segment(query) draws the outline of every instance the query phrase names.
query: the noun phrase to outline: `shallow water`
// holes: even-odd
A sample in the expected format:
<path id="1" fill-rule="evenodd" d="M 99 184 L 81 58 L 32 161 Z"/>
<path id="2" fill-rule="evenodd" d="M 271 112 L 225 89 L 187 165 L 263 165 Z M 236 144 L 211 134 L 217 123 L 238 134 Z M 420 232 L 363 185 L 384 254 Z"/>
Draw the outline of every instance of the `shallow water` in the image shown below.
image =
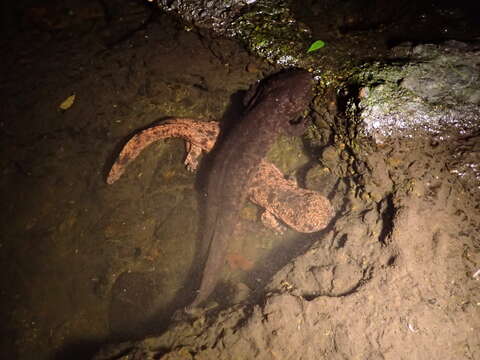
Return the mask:
<path id="1" fill-rule="evenodd" d="M 103 342 L 140 336 L 164 329 L 171 314 L 193 290 L 188 272 L 194 261 L 198 228 L 198 195 L 195 189 L 196 176 L 183 168 L 184 146 L 181 140 L 162 141 L 148 148 L 132 165 L 122 179 L 110 187 L 105 182 L 105 175 L 120 147 L 134 131 L 168 115 L 221 120 L 231 109 L 231 100 L 265 73 L 274 72 L 274 68 L 247 54 L 240 46 L 229 40 L 211 38 L 203 32 L 188 31 L 172 18 L 161 16 L 146 27 L 110 47 L 105 47 L 106 33 L 91 20 L 92 30 L 76 24 L 54 31 L 32 24 L 1 46 L 10 54 L 2 70 L 2 92 L 4 103 L 1 110 L 2 164 L 1 191 L 3 210 L 0 249 L 2 292 L 2 357 L 22 359 L 72 359 L 89 357 Z M 271 274 L 313 239 L 290 232 L 280 237 L 258 223 L 258 209 L 252 205 L 245 209 L 238 235 L 231 244 L 232 259 L 223 276 L 234 289 L 242 282 L 252 290 L 261 286 Z M 290 159 L 277 160 L 288 164 L 284 169 L 300 167 L 312 157 L 298 141 L 294 147 L 299 162 L 292 165 Z M 57 106 L 73 93 L 77 96 L 71 109 L 60 111 Z M 371 50 L 356 49 L 362 58 L 370 56 Z M 255 269 L 250 274 L 243 270 L 251 265 Z M 226 291 L 234 300 L 236 291 Z M 339 34 L 332 27 L 329 34 Z"/>

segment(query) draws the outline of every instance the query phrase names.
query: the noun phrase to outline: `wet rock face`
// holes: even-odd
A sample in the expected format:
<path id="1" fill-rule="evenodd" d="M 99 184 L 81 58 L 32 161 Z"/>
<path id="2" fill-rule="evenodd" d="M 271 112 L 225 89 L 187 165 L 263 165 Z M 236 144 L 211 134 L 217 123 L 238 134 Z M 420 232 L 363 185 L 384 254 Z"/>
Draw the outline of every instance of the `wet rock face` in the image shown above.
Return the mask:
<path id="1" fill-rule="evenodd" d="M 373 136 L 378 143 L 392 137 L 407 137 L 411 138 L 424 135 L 437 137 L 439 141 L 447 138 L 471 135 L 480 125 L 480 64 L 480 45 L 468 45 L 454 40 L 441 45 L 426 44 L 413 47 L 406 45 L 393 50 L 397 58 L 410 57 L 408 63 L 384 66 L 376 64 L 365 68 L 360 77 L 360 82 L 365 85 L 360 89 L 359 98 L 360 117 L 368 134 Z"/>
<path id="2" fill-rule="evenodd" d="M 450 41 L 440 45 L 428 44 L 412 46 L 408 44 L 395 48 L 392 52 L 397 62 L 389 65 L 374 64 L 366 66 L 356 80 L 361 84 L 358 94 L 358 103 L 352 101 L 350 109 L 358 112 L 363 131 L 380 144 L 394 140 L 405 139 L 422 140 L 429 139 L 432 147 L 441 146 L 447 148 L 451 155 L 447 165 L 450 172 L 459 176 L 467 189 L 480 189 L 480 179 L 478 145 L 480 117 L 480 44 L 468 44 L 456 41 Z"/>
<path id="3" fill-rule="evenodd" d="M 203 0 L 199 1 L 179 0 L 156 0 L 157 5 L 164 10 L 177 13 L 185 20 L 196 24 L 197 25 L 212 26 L 213 28 L 218 30 L 227 23 L 231 21 L 233 18 L 243 6 L 256 2 L 256 0 Z"/>
<path id="4" fill-rule="evenodd" d="M 162 9 L 177 15 L 188 23 L 201 27 L 208 28 L 217 33 L 238 39 L 252 52 L 271 61 L 283 66 L 294 66 L 306 68 L 302 63 L 310 36 L 310 29 L 305 25 L 297 20 L 291 10 L 289 2 L 265 0 L 260 1 L 252 0 L 205 0 L 199 1 L 177 0 L 156 0 L 156 4 Z"/>

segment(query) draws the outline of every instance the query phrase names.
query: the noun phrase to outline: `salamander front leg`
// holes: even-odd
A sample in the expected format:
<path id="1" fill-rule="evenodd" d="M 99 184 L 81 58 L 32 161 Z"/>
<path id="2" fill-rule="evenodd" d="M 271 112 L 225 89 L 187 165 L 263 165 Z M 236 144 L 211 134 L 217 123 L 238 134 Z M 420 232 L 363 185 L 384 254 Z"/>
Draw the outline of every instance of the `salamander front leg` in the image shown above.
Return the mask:
<path id="1" fill-rule="evenodd" d="M 197 170 L 199 162 L 199 158 L 203 151 L 201 147 L 192 143 L 186 140 L 185 145 L 187 153 L 184 163 L 188 171 L 194 172 Z"/>

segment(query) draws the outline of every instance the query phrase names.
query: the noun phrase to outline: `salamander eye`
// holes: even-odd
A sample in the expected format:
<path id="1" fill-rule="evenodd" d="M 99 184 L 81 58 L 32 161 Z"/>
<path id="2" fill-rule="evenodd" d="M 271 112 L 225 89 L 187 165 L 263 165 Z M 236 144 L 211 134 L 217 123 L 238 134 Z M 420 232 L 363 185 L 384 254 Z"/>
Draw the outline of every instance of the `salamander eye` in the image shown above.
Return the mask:
<path id="1" fill-rule="evenodd" d="M 290 120 L 289 119 L 289 124 L 292 125 L 296 125 L 300 124 L 304 121 L 304 117 L 302 116 L 300 116 L 294 119 Z"/>

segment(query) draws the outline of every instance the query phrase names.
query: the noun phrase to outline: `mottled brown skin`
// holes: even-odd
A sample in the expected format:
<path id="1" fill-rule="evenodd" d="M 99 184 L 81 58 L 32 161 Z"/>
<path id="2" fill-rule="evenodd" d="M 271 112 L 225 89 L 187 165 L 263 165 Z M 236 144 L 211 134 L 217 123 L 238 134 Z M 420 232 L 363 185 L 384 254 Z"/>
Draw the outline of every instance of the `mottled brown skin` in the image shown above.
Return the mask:
<path id="1" fill-rule="evenodd" d="M 264 80 L 257 86 L 255 94 L 251 98 L 244 117 L 237 123 L 225 137 L 223 141 L 215 151 L 214 158 L 206 190 L 206 218 L 202 240 L 202 244 L 208 244 L 208 253 L 198 294 L 189 308 L 198 306 L 204 302 L 213 291 L 218 282 L 220 273 L 224 264 L 228 243 L 231 238 L 241 210 L 245 203 L 251 181 L 259 169 L 259 165 L 279 135 L 292 132 L 294 128 L 302 124 L 292 124 L 302 113 L 306 109 L 312 98 L 312 76 L 304 70 L 290 70 L 272 76 Z"/>
<path id="2" fill-rule="evenodd" d="M 144 130 L 135 135 L 126 143 L 112 167 L 106 180 L 107 184 L 112 184 L 119 179 L 124 172 L 126 168 L 141 152 L 146 147 L 152 143 L 159 140 L 174 137 L 181 138 L 187 141 L 187 147 L 188 155 L 185 161 L 187 166 L 192 171 L 191 167 L 195 168 L 197 159 L 202 150 L 207 152 L 211 150 L 214 145 L 219 132 L 218 126 L 216 122 L 211 122 L 202 121 L 186 118 L 172 118 Z"/>
<path id="3" fill-rule="evenodd" d="M 250 200 L 266 210 L 262 215 L 262 221 L 264 225 L 280 233 L 285 230 L 285 226 L 278 221 L 278 218 L 291 228 L 299 232 L 306 233 L 310 233 L 319 231 L 325 228 L 331 220 L 334 215 L 334 210 L 329 200 L 316 191 L 304 189 L 298 187 L 296 181 L 286 179 L 279 169 L 271 163 L 263 160 L 259 165 L 259 169 L 249 188 L 248 193 Z"/>

